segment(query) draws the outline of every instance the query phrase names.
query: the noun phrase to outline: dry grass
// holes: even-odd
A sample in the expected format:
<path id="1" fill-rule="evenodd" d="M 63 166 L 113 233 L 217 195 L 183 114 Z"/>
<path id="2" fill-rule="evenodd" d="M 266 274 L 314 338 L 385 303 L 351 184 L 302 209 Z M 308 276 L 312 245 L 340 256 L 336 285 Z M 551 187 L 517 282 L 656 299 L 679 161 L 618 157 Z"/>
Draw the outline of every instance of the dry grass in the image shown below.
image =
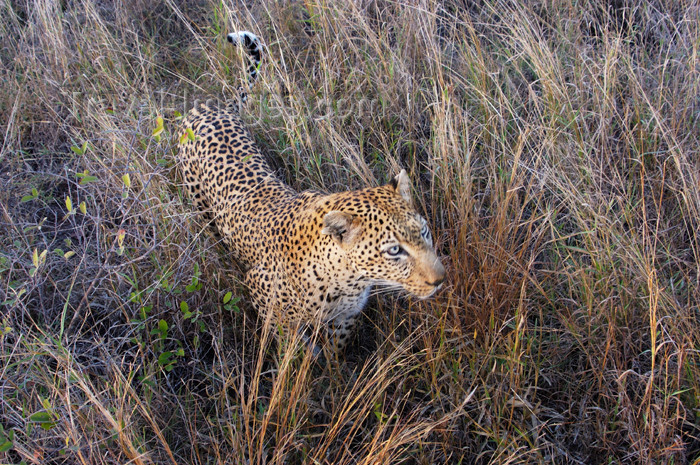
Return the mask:
<path id="1" fill-rule="evenodd" d="M 347 1 L 248 2 L 248 8 L 212 1 L 106 2 L 6 2 L 1 11 L 0 285 L 0 463 L 160 464 L 259 463 L 377 464 L 496 463 L 696 463 L 700 454 L 699 428 L 700 196 L 700 6 L 697 1 L 617 1 L 605 9 L 596 1 L 460 2 Z M 293 187 L 339 190 L 384 182 L 401 167 L 408 168 L 448 269 L 449 283 L 436 298 L 423 302 L 388 296 L 371 301 L 360 333 L 343 357 L 323 363 L 313 361 L 296 340 L 280 347 L 261 332 L 231 262 L 189 205 L 174 167 L 177 144 L 176 117 L 199 99 L 232 99 L 242 78 L 242 58 L 227 46 L 223 33 L 245 27 L 263 36 L 268 50 L 261 81 L 251 95 L 245 117 L 262 148 Z M 164 132 L 154 138 L 157 115 L 165 119 Z"/>

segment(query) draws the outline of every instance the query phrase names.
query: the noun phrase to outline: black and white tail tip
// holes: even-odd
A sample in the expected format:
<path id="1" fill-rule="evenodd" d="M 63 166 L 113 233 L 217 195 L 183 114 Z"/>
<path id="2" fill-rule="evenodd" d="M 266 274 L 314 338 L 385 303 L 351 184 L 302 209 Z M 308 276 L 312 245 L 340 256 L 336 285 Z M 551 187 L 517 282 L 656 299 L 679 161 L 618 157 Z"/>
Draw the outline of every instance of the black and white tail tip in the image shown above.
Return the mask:
<path id="1" fill-rule="evenodd" d="M 249 56 L 250 58 L 250 64 L 247 70 L 248 74 L 249 84 L 252 86 L 257 79 L 258 75 L 258 71 L 262 56 L 262 45 L 260 40 L 254 33 L 247 31 L 239 31 L 237 32 L 229 33 L 227 36 L 227 40 L 234 45 L 241 45 Z"/>

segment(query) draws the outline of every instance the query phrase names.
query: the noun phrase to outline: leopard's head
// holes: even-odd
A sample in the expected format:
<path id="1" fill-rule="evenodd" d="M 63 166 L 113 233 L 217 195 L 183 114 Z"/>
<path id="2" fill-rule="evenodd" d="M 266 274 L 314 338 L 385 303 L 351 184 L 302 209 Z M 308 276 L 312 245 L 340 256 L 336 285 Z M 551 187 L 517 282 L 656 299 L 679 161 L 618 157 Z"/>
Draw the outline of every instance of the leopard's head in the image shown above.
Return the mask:
<path id="1" fill-rule="evenodd" d="M 427 298 L 434 294 L 445 279 L 445 269 L 436 254 L 430 230 L 426 220 L 416 211 L 411 196 L 411 182 L 403 169 L 390 183 L 382 186 L 339 194 L 332 210 L 324 213 L 322 234 L 328 235 L 342 250 L 347 261 L 366 280 L 375 285 L 384 286 L 388 289 L 399 287 L 420 298 Z"/>

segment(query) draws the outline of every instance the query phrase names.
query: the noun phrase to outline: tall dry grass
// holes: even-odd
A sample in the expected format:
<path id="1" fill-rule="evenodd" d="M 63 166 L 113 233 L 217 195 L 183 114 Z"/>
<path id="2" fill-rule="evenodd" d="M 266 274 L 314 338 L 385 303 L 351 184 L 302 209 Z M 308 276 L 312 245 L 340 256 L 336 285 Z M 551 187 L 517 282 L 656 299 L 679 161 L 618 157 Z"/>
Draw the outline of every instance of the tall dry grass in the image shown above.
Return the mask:
<path id="1" fill-rule="evenodd" d="M 699 82 L 700 6 L 697 1 L 599 2 L 320 1 L 188 2 L 76 2 L 5 2 L 0 25 L 2 71 L 0 173 L 0 463 L 393 463 L 695 463 L 698 459 L 700 240 Z M 313 361 L 300 341 L 274 344 L 251 310 L 234 265 L 186 199 L 176 169 L 177 117 L 199 100 L 232 100 L 243 77 L 243 58 L 227 46 L 225 32 L 248 28 L 263 37 L 267 48 L 261 82 L 252 92 L 243 118 L 281 174 L 294 188 L 347 189 L 383 183 L 402 166 L 412 174 L 417 203 L 427 216 L 448 271 L 448 284 L 436 298 L 422 302 L 391 295 L 371 301 L 358 336 L 343 356 Z"/>

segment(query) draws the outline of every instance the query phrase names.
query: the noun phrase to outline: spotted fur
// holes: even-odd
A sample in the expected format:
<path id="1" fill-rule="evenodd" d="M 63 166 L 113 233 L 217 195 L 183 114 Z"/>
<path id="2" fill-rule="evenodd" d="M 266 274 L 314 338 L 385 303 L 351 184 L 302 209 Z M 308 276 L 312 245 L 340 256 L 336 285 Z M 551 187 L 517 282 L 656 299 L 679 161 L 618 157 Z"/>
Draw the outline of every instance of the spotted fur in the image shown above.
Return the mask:
<path id="1" fill-rule="evenodd" d="M 184 130 L 196 134 L 194 141 L 187 138 L 181 149 L 181 167 L 185 183 L 196 207 L 211 218 L 223 239 L 231 258 L 246 270 L 245 278 L 252 300 L 260 313 L 285 327 L 322 325 L 337 346 L 344 345 L 374 286 L 403 290 L 420 298 L 430 297 L 444 281 L 445 271 L 435 252 L 427 223 L 413 207 L 410 181 L 404 169 L 388 185 L 330 194 L 313 191 L 297 192 L 278 179 L 259 150 L 236 112 L 203 107 L 191 111 L 184 123 Z M 243 44 L 253 61 L 249 70 L 251 82 L 257 77 L 261 49 L 258 38 L 247 32 L 228 35 L 231 42 Z"/>

